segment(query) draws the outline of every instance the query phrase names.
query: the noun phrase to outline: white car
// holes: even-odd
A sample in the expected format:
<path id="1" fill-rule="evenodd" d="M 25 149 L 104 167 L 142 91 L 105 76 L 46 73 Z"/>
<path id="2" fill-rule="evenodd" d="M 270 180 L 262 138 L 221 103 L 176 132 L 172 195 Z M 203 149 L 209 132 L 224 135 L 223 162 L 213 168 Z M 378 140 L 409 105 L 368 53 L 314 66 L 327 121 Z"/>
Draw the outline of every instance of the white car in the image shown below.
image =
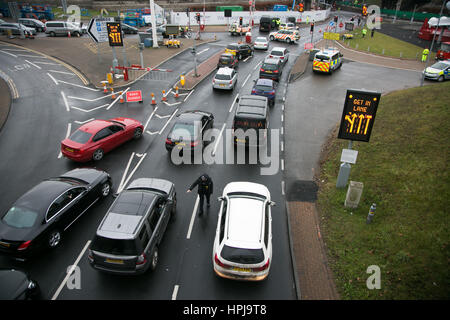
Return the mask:
<path id="1" fill-rule="evenodd" d="M 286 64 L 289 59 L 289 51 L 287 48 L 279 47 L 274 47 L 271 51 L 268 57 L 271 58 L 277 58 L 281 61 L 283 66 Z"/>
<path id="2" fill-rule="evenodd" d="M 218 89 L 233 90 L 237 81 L 237 73 L 235 69 L 234 68 L 222 67 L 223 68 L 219 68 L 217 72 L 212 81 L 213 89 Z"/>
<path id="3" fill-rule="evenodd" d="M 269 190 L 264 185 L 248 182 L 231 182 L 224 188 L 222 197 L 218 198 L 221 203 L 212 256 L 213 265 L 215 273 L 221 277 L 238 280 L 260 281 L 268 276 L 272 260 L 272 228 L 271 207 L 276 204 L 271 201 Z"/>
<path id="4" fill-rule="evenodd" d="M 255 40 L 254 45 L 254 49 L 267 50 L 268 50 L 269 44 L 269 42 L 267 38 L 265 37 L 257 37 Z"/>

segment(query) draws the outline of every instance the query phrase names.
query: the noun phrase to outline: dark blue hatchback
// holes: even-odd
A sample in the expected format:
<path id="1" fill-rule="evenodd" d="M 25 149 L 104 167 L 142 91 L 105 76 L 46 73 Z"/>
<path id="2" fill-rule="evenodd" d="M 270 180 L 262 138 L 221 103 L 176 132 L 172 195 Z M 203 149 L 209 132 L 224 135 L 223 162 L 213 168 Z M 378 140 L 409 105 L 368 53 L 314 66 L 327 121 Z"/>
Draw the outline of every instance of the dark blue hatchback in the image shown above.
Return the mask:
<path id="1" fill-rule="evenodd" d="M 267 97 L 271 106 L 273 106 L 275 102 L 275 92 L 276 94 L 275 84 L 273 80 L 269 79 L 261 79 L 263 78 L 256 80 L 251 92 L 252 95 L 257 95 Z"/>

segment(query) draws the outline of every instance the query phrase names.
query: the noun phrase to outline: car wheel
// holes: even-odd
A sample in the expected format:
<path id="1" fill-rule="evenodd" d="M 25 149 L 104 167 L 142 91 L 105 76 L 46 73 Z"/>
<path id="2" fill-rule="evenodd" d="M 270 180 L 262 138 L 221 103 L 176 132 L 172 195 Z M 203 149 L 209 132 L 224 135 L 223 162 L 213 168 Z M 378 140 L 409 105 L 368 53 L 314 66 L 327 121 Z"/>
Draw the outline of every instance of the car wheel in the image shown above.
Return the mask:
<path id="1" fill-rule="evenodd" d="M 240 54 L 239 53 L 238 60 L 241 60 L 242 59 L 242 55 Z"/>
<path id="2" fill-rule="evenodd" d="M 172 221 L 176 220 L 176 210 L 177 202 L 176 195 L 175 193 L 173 200 L 173 204 L 170 217 L 170 221 Z"/>
<path id="3" fill-rule="evenodd" d="M 52 37 L 55 37 L 56 36 L 55 32 L 51 31 L 53 32 L 51 32 L 48 34 Z"/>
<path id="4" fill-rule="evenodd" d="M 94 150 L 96 151 L 94 152 L 92 157 L 94 161 L 98 161 L 102 159 L 104 155 L 104 153 L 102 149 L 96 149 L 98 150 Z"/>
<path id="5" fill-rule="evenodd" d="M 159 256 L 158 251 L 158 247 L 157 249 L 156 245 L 152 256 L 151 259 L 150 263 L 151 263 L 150 267 L 153 272 L 156 268 L 158 263 Z"/>
<path id="6" fill-rule="evenodd" d="M 142 128 L 138 127 L 139 128 L 136 128 L 133 135 L 133 139 L 140 139 L 142 136 L 142 132 L 143 134 Z"/>
<path id="7" fill-rule="evenodd" d="M 49 235 L 47 240 L 47 244 L 49 248 L 53 249 L 55 248 L 60 244 L 61 240 L 61 234 L 59 230 L 55 229 Z"/>
<path id="8" fill-rule="evenodd" d="M 292 42 L 293 41 L 289 38 L 287 38 L 286 42 L 288 43 L 286 44 L 291 44 Z"/>
<path id="9" fill-rule="evenodd" d="M 438 79 L 438 82 L 443 82 L 444 80 L 444 76 L 441 75 Z"/>
<path id="10" fill-rule="evenodd" d="M 274 41 L 272 40 L 274 40 L 274 36 L 270 36 L 270 40 Z"/>
<path id="11" fill-rule="evenodd" d="M 104 183 L 103 183 L 101 187 L 101 195 L 102 197 L 106 197 L 110 194 L 111 190 L 111 185 L 109 181 L 108 181 Z"/>

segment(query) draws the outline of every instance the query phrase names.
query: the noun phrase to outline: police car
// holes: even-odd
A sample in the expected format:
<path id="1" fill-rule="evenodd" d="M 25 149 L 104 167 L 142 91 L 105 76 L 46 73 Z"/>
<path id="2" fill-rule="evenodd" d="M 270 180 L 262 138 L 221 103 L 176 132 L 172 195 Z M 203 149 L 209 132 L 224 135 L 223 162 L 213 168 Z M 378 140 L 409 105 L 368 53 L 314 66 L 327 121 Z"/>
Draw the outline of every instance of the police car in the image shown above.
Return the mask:
<path id="1" fill-rule="evenodd" d="M 341 67 L 343 62 L 342 55 L 337 48 L 328 48 L 317 52 L 314 57 L 313 66 L 313 72 L 322 72 L 331 74 L 332 72 Z"/>
<path id="2" fill-rule="evenodd" d="M 289 44 L 294 43 L 300 39 L 300 35 L 298 31 L 296 30 L 278 30 L 280 31 L 270 33 L 269 38 L 272 42 L 273 40 L 286 42 Z"/>
<path id="3" fill-rule="evenodd" d="M 435 80 L 441 82 L 447 79 L 450 79 L 450 60 L 443 60 L 445 61 L 440 61 L 425 69 L 423 72 L 426 79 Z"/>

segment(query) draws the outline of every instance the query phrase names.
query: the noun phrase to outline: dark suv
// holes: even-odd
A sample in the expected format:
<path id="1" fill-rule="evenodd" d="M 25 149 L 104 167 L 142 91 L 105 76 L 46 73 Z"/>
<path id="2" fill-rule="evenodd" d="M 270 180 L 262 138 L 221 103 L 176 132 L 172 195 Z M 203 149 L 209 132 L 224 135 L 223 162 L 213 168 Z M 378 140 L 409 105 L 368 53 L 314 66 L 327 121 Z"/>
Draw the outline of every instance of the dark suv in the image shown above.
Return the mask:
<path id="1" fill-rule="evenodd" d="M 276 58 L 266 58 L 263 63 L 260 69 L 260 78 L 266 78 L 274 80 L 278 82 L 281 78 L 282 72 L 282 63 L 280 59 Z"/>
<path id="2" fill-rule="evenodd" d="M 157 265 L 159 257 L 158 249 L 171 217 L 173 218 L 176 212 L 176 193 L 174 184 L 167 180 L 151 178 L 140 178 L 132 182 L 128 188 L 120 193 L 109 209 L 97 230 L 88 252 L 88 259 L 91 266 L 98 270 L 110 273 L 121 274 L 140 274 L 145 272 L 149 269 L 154 270 Z"/>
<path id="3" fill-rule="evenodd" d="M 254 50 L 253 46 L 245 43 L 233 43 L 228 45 L 227 46 L 225 52 L 233 54 L 240 60 L 249 56 L 253 56 L 254 52 Z"/>
<path id="4" fill-rule="evenodd" d="M 217 67 L 218 69 L 222 67 L 237 68 L 238 64 L 238 60 L 235 55 L 234 55 L 230 53 L 223 53 L 219 58 L 218 64 Z"/>

